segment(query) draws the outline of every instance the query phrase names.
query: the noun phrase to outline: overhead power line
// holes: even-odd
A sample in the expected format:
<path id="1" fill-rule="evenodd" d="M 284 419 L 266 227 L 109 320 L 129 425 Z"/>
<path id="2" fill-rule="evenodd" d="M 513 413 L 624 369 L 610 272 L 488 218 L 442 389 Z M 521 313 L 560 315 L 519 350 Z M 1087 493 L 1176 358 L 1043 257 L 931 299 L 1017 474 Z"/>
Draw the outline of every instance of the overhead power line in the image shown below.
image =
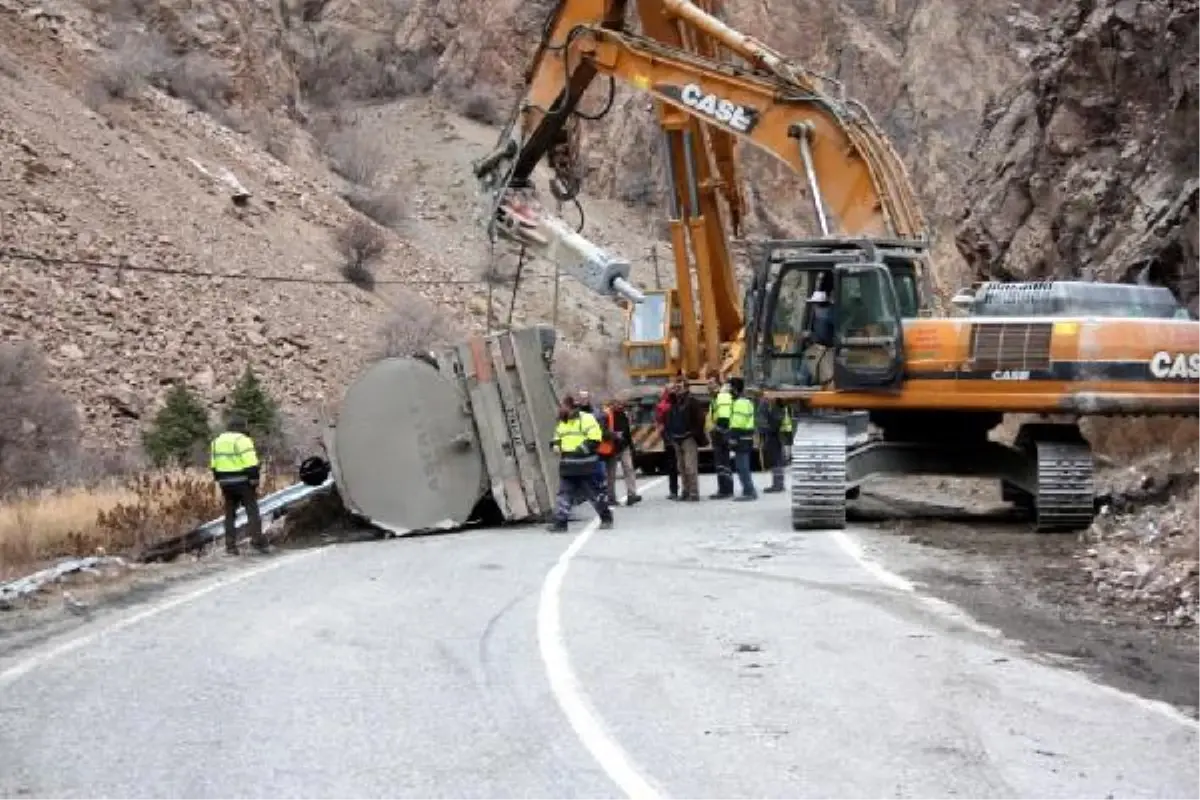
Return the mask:
<path id="1" fill-rule="evenodd" d="M 87 259 L 57 257 L 0 246 L 0 259 L 35 262 L 49 265 L 66 266 L 84 269 L 101 270 L 206 279 L 238 280 L 267 283 L 284 283 L 314 285 L 355 285 L 353 281 L 343 278 L 329 277 L 325 278 L 290 275 L 265 275 L 176 268 L 162 266 L 136 265 L 125 262 L 116 262 Z M 420 286 L 469 285 L 483 285 L 489 282 L 481 277 L 472 279 L 374 279 L 374 285 Z M 554 280 L 554 276 L 535 275 L 522 277 L 522 281 L 539 280 Z"/>

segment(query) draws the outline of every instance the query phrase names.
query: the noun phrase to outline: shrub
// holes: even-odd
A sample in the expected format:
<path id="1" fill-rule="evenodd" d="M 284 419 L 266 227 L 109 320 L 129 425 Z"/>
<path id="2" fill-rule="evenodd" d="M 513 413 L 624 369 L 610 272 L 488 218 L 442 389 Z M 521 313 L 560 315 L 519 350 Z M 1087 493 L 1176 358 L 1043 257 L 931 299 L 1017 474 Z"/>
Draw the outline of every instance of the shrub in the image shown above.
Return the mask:
<path id="1" fill-rule="evenodd" d="M 324 149 L 334 172 L 356 186 L 371 187 L 375 185 L 381 165 L 386 163 L 386 154 L 381 147 L 358 131 L 350 130 L 331 134 L 324 140 Z"/>
<path id="2" fill-rule="evenodd" d="M 321 24 L 309 24 L 306 48 L 296 56 L 299 86 L 306 100 L 319 107 L 330 108 L 339 106 L 348 101 L 368 101 L 391 100 L 428 92 L 435 84 L 438 52 L 431 49 L 412 51 L 402 49 L 397 43 L 397 37 L 386 33 L 373 35 L 357 32 L 331 29 Z"/>
<path id="3" fill-rule="evenodd" d="M 342 275 L 353 284 L 367 291 L 372 291 L 376 285 L 372 266 L 386 253 L 387 243 L 385 236 L 371 223 L 361 219 L 353 219 L 337 233 L 337 245 L 344 260 L 341 269 Z"/>
<path id="4" fill-rule="evenodd" d="M 424 299 L 414 295 L 403 303 L 386 319 L 379 331 L 380 346 L 378 354 L 380 358 L 393 357 L 406 357 L 456 343 L 463 333 L 450 318 Z"/>
<path id="5" fill-rule="evenodd" d="M 361 187 L 355 187 L 344 195 L 346 202 L 353 208 L 385 228 L 398 229 L 407 216 L 407 209 L 401 194 L 395 188 L 373 189 Z"/>
<path id="6" fill-rule="evenodd" d="M 157 413 L 150 430 L 143 435 L 143 447 L 154 466 L 184 465 L 201 463 L 212 434 L 207 410 L 197 396 L 185 384 L 177 383 L 168 391 L 163 408 Z"/>
<path id="7" fill-rule="evenodd" d="M 261 458 L 269 458 L 280 448 L 281 422 L 278 404 L 264 388 L 251 367 L 247 366 L 230 396 L 228 414 L 239 414 L 247 423 L 248 433 L 255 441 Z"/>
<path id="8" fill-rule="evenodd" d="M 464 92 L 460 101 L 460 110 L 463 116 L 479 123 L 489 125 L 498 125 L 504 122 L 504 116 L 499 103 L 494 94 L 486 89 L 472 89 Z"/>
<path id="9" fill-rule="evenodd" d="M 74 404 L 48 376 L 43 355 L 30 343 L 2 343 L 0 347 L 0 427 L 0 496 L 17 489 L 48 484 L 56 479 L 63 465 L 71 463 L 78 451 L 81 437 L 79 419 Z"/>
<path id="10" fill-rule="evenodd" d="M 166 73 L 153 82 L 168 93 L 186 101 L 199 110 L 219 118 L 232 102 L 233 87 L 229 74 L 223 64 L 216 59 L 204 53 L 193 52 L 173 59 Z"/>

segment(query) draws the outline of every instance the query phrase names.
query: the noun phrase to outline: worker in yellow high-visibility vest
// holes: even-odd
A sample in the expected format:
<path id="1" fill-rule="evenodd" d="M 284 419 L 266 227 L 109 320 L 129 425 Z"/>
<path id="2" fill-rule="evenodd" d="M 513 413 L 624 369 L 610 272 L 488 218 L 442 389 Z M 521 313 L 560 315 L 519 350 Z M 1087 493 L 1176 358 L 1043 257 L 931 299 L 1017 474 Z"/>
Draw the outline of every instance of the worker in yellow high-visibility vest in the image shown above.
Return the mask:
<path id="1" fill-rule="evenodd" d="M 600 529 L 610 529 L 613 524 L 612 512 L 608 505 L 605 491 L 596 485 L 596 465 L 600 458 L 597 451 L 603 439 L 603 432 L 597 419 L 589 412 L 582 409 L 573 397 L 567 396 L 563 401 L 552 441 L 552 449 L 560 454 L 559 465 L 559 487 L 556 500 L 553 523 L 548 528 L 554 532 L 566 532 L 570 509 L 578 502 L 587 501 L 592 505 L 600 519 Z"/>
<path id="2" fill-rule="evenodd" d="M 238 554 L 236 527 L 236 518 L 239 507 L 244 507 L 246 511 L 250 538 L 254 547 L 261 552 L 269 552 L 269 545 L 263 533 L 257 499 L 257 489 L 260 476 L 260 465 L 253 440 L 247 434 L 247 423 L 240 415 L 232 414 L 227 423 L 226 430 L 213 439 L 210 446 L 210 467 L 222 493 L 224 504 L 224 527 L 226 552 L 234 555 Z"/>
<path id="3" fill-rule="evenodd" d="M 731 445 L 729 433 L 729 422 L 733 399 L 727 385 L 721 385 L 716 378 L 710 378 L 707 383 L 710 396 L 709 410 L 706 425 L 713 451 L 714 469 L 716 473 L 718 488 L 717 492 L 710 496 L 710 499 L 721 499 L 733 496 L 733 481 L 730 464 Z"/>
<path id="4" fill-rule="evenodd" d="M 735 469 L 743 492 L 733 499 L 739 501 L 758 500 L 758 495 L 750 470 L 756 420 L 756 407 L 754 402 L 746 396 L 743 378 L 735 377 L 730 379 L 729 383 L 733 399 L 730 412 L 728 426 L 730 447 L 734 455 Z"/>

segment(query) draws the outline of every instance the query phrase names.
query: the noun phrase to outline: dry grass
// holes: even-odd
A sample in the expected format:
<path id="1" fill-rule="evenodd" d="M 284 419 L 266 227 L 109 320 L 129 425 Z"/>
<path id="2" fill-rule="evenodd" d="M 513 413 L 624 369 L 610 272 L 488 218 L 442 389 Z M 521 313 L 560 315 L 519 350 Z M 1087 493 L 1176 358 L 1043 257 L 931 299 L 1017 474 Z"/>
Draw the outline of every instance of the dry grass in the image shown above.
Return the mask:
<path id="1" fill-rule="evenodd" d="M 222 511 L 219 492 L 208 472 L 192 470 L 146 473 L 122 482 L 115 481 L 93 486 L 18 493 L 0 505 L 0 579 L 22 574 L 56 558 L 97 554 L 133 554 L 149 544 L 184 533 L 197 525 L 219 516 Z M 268 473 L 259 495 L 277 490 L 292 482 L 290 476 Z"/>

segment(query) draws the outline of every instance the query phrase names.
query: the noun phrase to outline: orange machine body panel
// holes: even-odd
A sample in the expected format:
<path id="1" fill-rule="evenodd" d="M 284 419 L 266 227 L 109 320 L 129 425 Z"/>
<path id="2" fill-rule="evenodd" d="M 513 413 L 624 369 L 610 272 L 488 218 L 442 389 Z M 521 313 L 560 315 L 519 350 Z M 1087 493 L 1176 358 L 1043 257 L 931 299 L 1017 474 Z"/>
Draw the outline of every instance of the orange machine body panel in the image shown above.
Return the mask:
<path id="1" fill-rule="evenodd" d="M 944 410 L 1058 414 L 1200 414 L 1200 322 L 1188 319 L 999 317 L 904 320 L 905 379 L 897 391 L 775 390 L 770 395 L 800 400 L 815 408 L 883 410 Z"/>

